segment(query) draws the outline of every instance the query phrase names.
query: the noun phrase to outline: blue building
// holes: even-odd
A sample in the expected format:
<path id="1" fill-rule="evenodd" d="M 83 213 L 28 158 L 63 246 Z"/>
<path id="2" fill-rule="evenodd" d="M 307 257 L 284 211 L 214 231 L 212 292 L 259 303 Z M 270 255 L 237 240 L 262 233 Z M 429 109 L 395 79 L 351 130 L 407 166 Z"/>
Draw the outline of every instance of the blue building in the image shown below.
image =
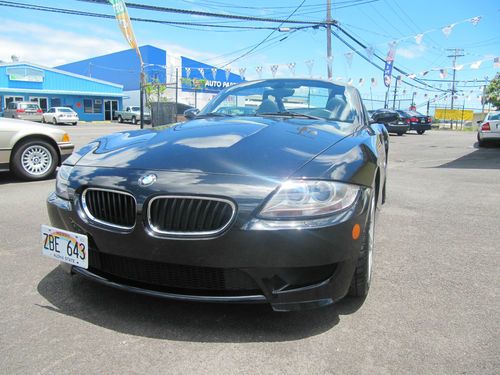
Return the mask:
<path id="1" fill-rule="evenodd" d="M 140 73 L 141 69 L 139 57 L 134 49 L 126 50 L 62 65 L 55 68 L 73 73 L 106 81 L 122 85 L 128 100 L 127 105 L 138 105 L 139 101 L 140 81 Z M 167 83 L 166 71 L 167 59 L 165 50 L 149 45 L 139 47 L 145 65 L 144 68 L 147 82 L 152 82 Z"/>
<path id="2" fill-rule="evenodd" d="M 51 107 L 62 106 L 70 107 L 77 112 L 82 121 L 112 120 L 113 112 L 122 108 L 123 92 L 123 86 L 118 84 L 105 81 L 38 65 L 29 63 L 8 63 L 0 65 L 0 113 L 11 101 L 30 101 L 37 102 L 44 111 Z"/>

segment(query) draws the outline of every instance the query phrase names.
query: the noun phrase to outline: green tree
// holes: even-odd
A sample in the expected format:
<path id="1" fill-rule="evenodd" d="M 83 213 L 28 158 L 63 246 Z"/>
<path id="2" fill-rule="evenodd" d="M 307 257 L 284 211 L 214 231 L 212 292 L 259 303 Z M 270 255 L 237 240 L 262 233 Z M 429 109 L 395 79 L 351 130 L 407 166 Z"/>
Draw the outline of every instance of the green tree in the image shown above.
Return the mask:
<path id="1" fill-rule="evenodd" d="M 163 94 L 165 93 L 167 88 L 166 84 L 163 84 L 158 81 L 158 79 L 154 79 L 153 81 L 148 83 L 144 86 L 144 90 L 146 94 L 146 106 L 151 109 L 152 103 L 157 101 L 164 102 L 169 101 Z"/>
<path id="2" fill-rule="evenodd" d="M 498 109 L 500 108 L 500 73 L 497 73 L 495 77 L 486 88 L 485 91 L 485 103 L 490 103 Z"/>

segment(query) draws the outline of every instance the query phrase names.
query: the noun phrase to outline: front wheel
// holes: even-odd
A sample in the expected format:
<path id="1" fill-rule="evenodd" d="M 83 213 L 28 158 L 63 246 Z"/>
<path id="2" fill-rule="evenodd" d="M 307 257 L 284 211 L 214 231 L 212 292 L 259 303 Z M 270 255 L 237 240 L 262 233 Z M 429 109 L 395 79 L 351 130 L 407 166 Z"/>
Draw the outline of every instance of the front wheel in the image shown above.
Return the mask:
<path id="1" fill-rule="evenodd" d="M 119 123 L 123 123 L 123 119 L 121 115 L 119 115 L 117 119 Z"/>
<path id="2" fill-rule="evenodd" d="M 417 132 L 419 135 L 423 135 L 425 132 L 425 130 L 417 130 Z"/>
<path id="3" fill-rule="evenodd" d="M 135 116 L 133 116 L 131 120 L 131 122 L 134 126 L 135 125 L 137 124 L 137 120 Z"/>
<path id="4" fill-rule="evenodd" d="M 58 164 L 58 155 L 54 147 L 46 141 L 33 139 L 26 141 L 16 146 L 12 159 L 12 170 L 17 176 L 25 180 L 41 180 L 48 177 L 53 174 Z"/>
<path id="5" fill-rule="evenodd" d="M 374 243 L 375 220 L 376 202 L 376 190 L 373 189 L 368 217 L 366 226 L 361 238 L 362 243 L 362 247 L 359 255 L 354 273 L 349 290 L 348 295 L 355 297 L 365 297 L 368 293 L 370 287 L 372 275 L 372 267 Z"/>

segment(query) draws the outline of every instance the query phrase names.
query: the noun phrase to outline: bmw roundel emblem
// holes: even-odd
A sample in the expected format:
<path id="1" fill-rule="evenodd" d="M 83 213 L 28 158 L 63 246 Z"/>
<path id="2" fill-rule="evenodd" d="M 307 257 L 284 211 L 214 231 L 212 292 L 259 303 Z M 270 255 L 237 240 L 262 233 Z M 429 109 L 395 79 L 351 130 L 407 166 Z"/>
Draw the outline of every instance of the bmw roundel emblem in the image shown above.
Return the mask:
<path id="1" fill-rule="evenodd" d="M 138 180 L 140 186 L 149 186 L 153 184 L 157 179 L 157 176 L 154 174 L 148 174 L 139 178 L 139 182 Z"/>

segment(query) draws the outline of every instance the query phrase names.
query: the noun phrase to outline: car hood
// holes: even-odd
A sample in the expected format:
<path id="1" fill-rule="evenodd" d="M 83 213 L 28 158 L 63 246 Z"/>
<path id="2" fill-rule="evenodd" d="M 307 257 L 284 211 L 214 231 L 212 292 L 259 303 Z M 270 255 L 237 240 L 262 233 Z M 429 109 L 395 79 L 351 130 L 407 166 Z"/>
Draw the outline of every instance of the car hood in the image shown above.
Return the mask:
<path id="1" fill-rule="evenodd" d="M 285 177 L 289 175 L 327 148 L 344 138 L 346 134 L 340 132 L 338 123 L 315 120 L 288 118 L 236 117 L 238 118 L 214 118 L 198 119 L 170 126 L 134 131 L 117 133 L 98 139 L 99 146 L 82 157 L 78 162 L 79 166 L 152 170 L 212 173 Z"/>

